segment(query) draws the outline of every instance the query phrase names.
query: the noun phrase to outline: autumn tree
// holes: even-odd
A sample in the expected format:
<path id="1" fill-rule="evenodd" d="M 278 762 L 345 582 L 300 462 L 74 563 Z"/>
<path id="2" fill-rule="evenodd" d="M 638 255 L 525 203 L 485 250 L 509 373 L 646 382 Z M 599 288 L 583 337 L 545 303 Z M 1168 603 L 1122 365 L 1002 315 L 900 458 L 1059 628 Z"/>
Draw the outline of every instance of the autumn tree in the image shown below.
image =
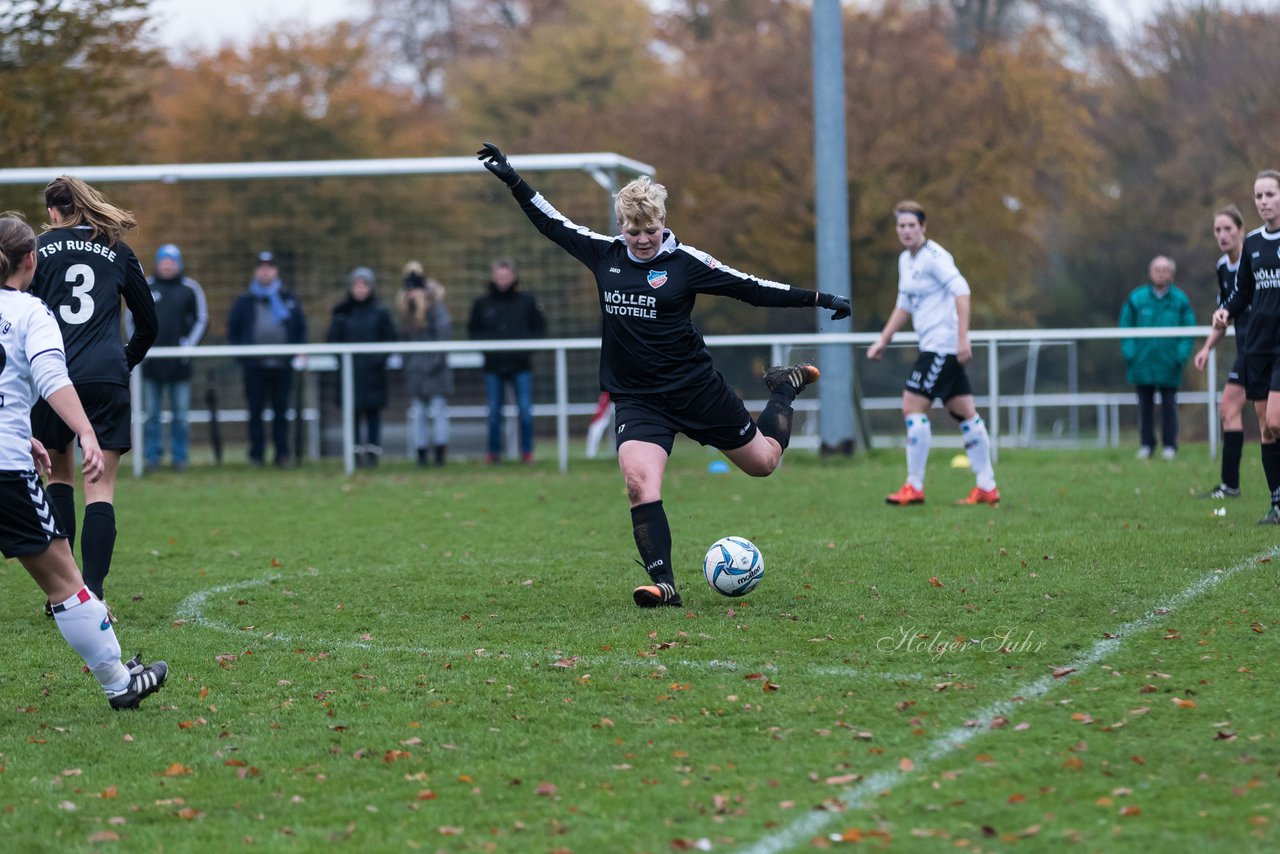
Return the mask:
<path id="1" fill-rule="evenodd" d="M 148 131 L 148 142 L 162 162 L 210 162 L 324 160 L 441 154 L 442 123 L 404 88 L 379 79 L 380 66 L 360 28 L 341 24 L 315 31 L 269 33 L 245 47 L 226 47 L 169 70 L 156 87 L 156 118 Z M 384 276 L 421 251 L 422 233 L 448 220 L 449 194 L 441 185 L 426 189 L 420 181 L 332 179 L 211 182 L 138 188 L 147 223 L 164 225 L 147 231 L 149 242 L 177 241 L 193 248 L 188 260 L 199 269 L 216 311 L 246 284 L 255 251 L 269 247 L 280 257 L 282 270 L 310 305 L 326 308 L 338 292 L 346 272 L 358 264 L 372 265 Z"/>
<path id="2" fill-rule="evenodd" d="M 160 56 L 147 44 L 148 0 L 12 0 L 0 5 L 0 128 L 0 161 L 9 166 L 32 166 L 54 164 L 101 164 L 135 160 L 137 140 L 149 107 L 149 70 L 157 66 Z"/>
<path id="3" fill-rule="evenodd" d="M 1143 280 L 1150 257 L 1169 253 L 1179 264 L 1179 280 L 1192 296 L 1198 318 L 1206 319 L 1212 306 L 1214 260 L 1219 254 L 1210 232 L 1213 211 L 1227 202 L 1240 206 L 1250 229 L 1258 224 L 1250 195 L 1255 172 L 1280 165 L 1280 141 L 1271 130 L 1280 125 L 1280 113 L 1269 82 L 1280 76 L 1280 14 L 1228 11 L 1210 2 L 1167 8 L 1150 22 L 1136 43 L 1107 68 L 1106 98 L 1098 102 L 1097 137 L 1109 156 L 1098 177 L 1104 204 L 1071 212 L 1064 233 L 1070 236 L 1053 311 L 1076 322 L 1113 323 L 1124 293 Z"/>

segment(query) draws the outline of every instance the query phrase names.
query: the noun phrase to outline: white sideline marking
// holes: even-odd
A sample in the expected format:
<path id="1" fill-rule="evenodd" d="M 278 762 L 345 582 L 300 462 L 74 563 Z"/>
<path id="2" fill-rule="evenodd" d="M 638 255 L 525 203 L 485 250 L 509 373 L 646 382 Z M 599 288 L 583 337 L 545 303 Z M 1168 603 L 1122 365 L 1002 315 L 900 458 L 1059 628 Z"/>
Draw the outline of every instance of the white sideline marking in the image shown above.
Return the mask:
<path id="1" fill-rule="evenodd" d="M 413 647 L 347 640 L 332 640 L 311 636 L 301 638 L 276 631 L 261 632 L 251 631 L 206 617 L 202 609 L 209 597 L 284 580 L 285 576 L 274 575 L 261 578 L 243 580 L 198 591 L 187 596 L 176 609 L 175 616 L 199 627 L 242 638 L 251 638 L 301 646 L 309 649 L 330 648 L 452 657 L 474 656 L 478 658 L 497 660 L 517 659 L 548 664 L 561 657 L 553 652 L 537 653 L 522 649 L 516 652 L 494 651 L 486 655 L 477 655 L 478 650 L 471 648 L 461 649 Z M 772 663 L 754 665 L 730 659 L 694 660 L 667 660 L 629 655 L 600 655 L 581 656 L 584 668 L 596 663 L 665 671 L 675 668 L 714 671 L 756 671 L 774 673 L 780 672 L 778 666 Z M 864 672 L 852 668 L 816 665 L 804 668 L 809 673 L 850 678 L 873 678 L 891 681 L 919 681 L 924 678 L 920 673 Z"/>
<path id="2" fill-rule="evenodd" d="M 1280 554 L 1280 546 L 1247 559 L 1226 570 L 1217 570 L 1199 579 L 1169 600 L 1167 604 L 1155 607 L 1144 616 L 1123 625 L 1113 632 L 1116 637 L 1099 640 L 1089 652 L 1064 665 L 1075 668 L 1075 675 L 1081 674 L 1118 649 L 1125 637 L 1144 631 L 1163 619 L 1171 612 L 1202 595 L 1205 591 L 1264 559 Z M 930 761 L 942 759 L 976 737 L 988 733 L 992 718 L 1009 715 L 1018 704 L 1008 701 L 1000 701 L 979 712 L 974 718 L 978 724 L 973 727 L 958 727 L 932 741 L 919 756 L 912 757 L 915 771 L 919 771 Z M 744 854 L 776 854 L 809 840 L 838 814 L 824 810 L 814 810 L 783 829 L 763 838 L 743 849 Z M 907 773 L 894 768 L 875 772 L 834 796 L 850 809 L 863 807 L 882 792 L 903 780 Z M 1011 696 L 1019 696 L 1026 700 L 1039 698 L 1050 692 L 1061 681 L 1048 675 L 1014 690 Z"/>

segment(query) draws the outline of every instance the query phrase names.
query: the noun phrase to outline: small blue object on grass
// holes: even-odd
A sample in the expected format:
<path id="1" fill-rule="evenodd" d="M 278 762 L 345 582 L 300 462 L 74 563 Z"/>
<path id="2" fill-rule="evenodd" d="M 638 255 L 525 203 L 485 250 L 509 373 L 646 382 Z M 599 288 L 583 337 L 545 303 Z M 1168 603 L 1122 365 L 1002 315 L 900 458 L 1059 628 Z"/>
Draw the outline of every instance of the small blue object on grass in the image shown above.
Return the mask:
<path id="1" fill-rule="evenodd" d="M 714 460 L 708 464 L 708 472 L 719 474 L 729 473 L 730 467 L 726 461 L 722 460 Z"/>

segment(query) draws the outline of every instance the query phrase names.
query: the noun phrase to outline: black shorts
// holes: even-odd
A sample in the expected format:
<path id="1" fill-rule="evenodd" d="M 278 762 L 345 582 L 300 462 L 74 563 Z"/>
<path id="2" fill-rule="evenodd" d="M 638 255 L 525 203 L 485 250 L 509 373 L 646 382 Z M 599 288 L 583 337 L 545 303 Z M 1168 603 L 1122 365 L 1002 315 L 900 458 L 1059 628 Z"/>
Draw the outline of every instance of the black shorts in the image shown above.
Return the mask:
<path id="1" fill-rule="evenodd" d="M 1246 354 L 1243 358 L 1242 382 L 1240 384 L 1244 386 L 1247 399 L 1253 401 L 1266 401 L 1271 392 L 1280 392 L 1280 361 L 1271 353 L 1263 354 Z"/>
<path id="2" fill-rule="evenodd" d="M 939 400 L 945 403 L 955 397 L 973 394 L 965 369 L 953 354 L 946 355 L 928 352 L 921 352 L 904 386 L 905 390 L 930 400 Z"/>
<path id="3" fill-rule="evenodd" d="M 101 449 L 128 452 L 131 447 L 131 401 L 129 387 L 111 383 L 87 383 L 76 387 L 79 398 L 93 428 Z M 66 453 L 75 435 L 42 397 L 32 408 L 31 420 L 33 435 L 51 452 Z"/>
<path id="4" fill-rule="evenodd" d="M 34 471 L 17 472 L 4 470 L 0 475 L 0 550 L 6 558 L 39 555 L 47 550 L 53 538 L 65 538 L 66 534 L 60 527 L 38 477 Z"/>
<path id="5" fill-rule="evenodd" d="M 675 434 L 682 433 L 700 443 L 724 451 L 737 449 L 751 442 L 757 431 L 756 424 L 740 398 L 717 370 L 713 379 L 699 385 L 653 394 L 614 394 L 616 431 L 615 440 L 617 447 L 630 440 L 645 441 L 661 446 L 669 455 L 672 451 Z"/>
<path id="6" fill-rule="evenodd" d="M 1232 384 L 1244 387 L 1245 383 L 1244 355 L 1237 348 L 1237 353 L 1234 361 L 1227 375 L 1226 384 Z"/>

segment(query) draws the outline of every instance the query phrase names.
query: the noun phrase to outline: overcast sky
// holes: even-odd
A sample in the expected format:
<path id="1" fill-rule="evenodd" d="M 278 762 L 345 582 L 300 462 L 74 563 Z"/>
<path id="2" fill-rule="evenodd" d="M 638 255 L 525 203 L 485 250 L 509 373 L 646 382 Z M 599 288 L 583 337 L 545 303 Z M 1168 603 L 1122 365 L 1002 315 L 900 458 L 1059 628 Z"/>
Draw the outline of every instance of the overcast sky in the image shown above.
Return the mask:
<path id="1" fill-rule="evenodd" d="M 216 48 L 227 42 L 241 44 L 249 40 L 256 31 L 275 28 L 283 24 L 322 25 L 345 18 L 362 16 L 368 7 L 367 0 L 153 0 L 152 10 L 159 34 L 170 50 L 180 52 L 185 47 L 204 49 Z M 1105 10 L 1122 32 L 1143 19 L 1154 9 L 1161 8 L 1168 0 L 1097 0 L 1097 6 Z M 1280 0 L 1224 0 L 1230 6 L 1246 5 L 1257 8 L 1280 8 Z"/>

